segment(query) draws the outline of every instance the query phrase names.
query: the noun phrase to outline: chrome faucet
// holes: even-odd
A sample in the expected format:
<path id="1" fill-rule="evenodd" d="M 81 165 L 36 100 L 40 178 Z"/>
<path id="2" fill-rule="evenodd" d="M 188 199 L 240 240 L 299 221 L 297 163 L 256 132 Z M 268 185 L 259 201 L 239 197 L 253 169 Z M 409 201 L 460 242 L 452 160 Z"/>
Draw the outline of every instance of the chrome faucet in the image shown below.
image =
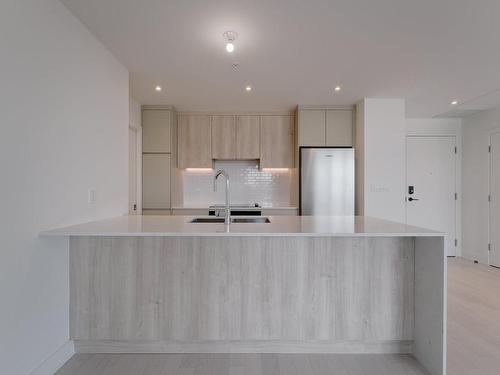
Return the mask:
<path id="1" fill-rule="evenodd" d="M 224 176 L 226 181 L 225 202 L 225 224 L 228 225 L 231 223 L 230 201 L 230 185 L 229 176 L 226 171 L 222 170 L 218 170 L 214 178 L 214 191 L 217 191 L 217 180 L 220 175 Z"/>

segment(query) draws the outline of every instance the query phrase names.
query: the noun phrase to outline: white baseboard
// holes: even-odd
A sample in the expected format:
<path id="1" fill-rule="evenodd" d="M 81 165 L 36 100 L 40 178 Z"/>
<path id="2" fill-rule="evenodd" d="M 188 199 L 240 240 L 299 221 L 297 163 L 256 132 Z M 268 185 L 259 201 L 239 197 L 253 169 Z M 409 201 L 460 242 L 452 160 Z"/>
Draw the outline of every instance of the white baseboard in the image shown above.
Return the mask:
<path id="1" fill-rule="evenodd" d="M 73 341 L 69 340 L 64 344 L 55 352 L 45 360 L 36 368 L 29 375 L 52 375 L 66 363 L 75 353 L 75 349 Z"/>

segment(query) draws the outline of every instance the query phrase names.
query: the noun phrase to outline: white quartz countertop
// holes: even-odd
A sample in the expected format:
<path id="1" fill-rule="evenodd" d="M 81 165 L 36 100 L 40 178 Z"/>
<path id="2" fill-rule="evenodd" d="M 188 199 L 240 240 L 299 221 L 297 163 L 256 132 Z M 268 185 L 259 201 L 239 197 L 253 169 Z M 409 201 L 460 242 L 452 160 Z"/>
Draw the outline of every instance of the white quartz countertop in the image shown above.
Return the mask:
<path id="1" fill-rule="evenodd" d="M 409 237 L 442 236 L 445 234 L 426 229 L 370 217 L 352 216 L 268 216 L 271 222 L 258 224 L 241 223 L 226 225 L 218 223 L 189 223 L 193 216 L 149 216 L 131 215 L 97 221 L 41 232 L 41 236 L 315 236 L 319 237 L 330 236 L 348 237 L 379 236 Z"/>
<path id="2" fill-rule="evenodd" d="M 290 206 L 291 207 L 285 206 L 265 206 L 255 207 L 249 206 L 251 207 L 245 207 L 245 210 L 298 210 L 298 207 Z M 211 208 L 207 206 L 206 207 L 196 206 L 195 206 L 178 206 L 170 208 L 173 210 L 208 210 Z M 223 204 L 222 204 L 217 205 L 222 207 L 225 205 Z"/>

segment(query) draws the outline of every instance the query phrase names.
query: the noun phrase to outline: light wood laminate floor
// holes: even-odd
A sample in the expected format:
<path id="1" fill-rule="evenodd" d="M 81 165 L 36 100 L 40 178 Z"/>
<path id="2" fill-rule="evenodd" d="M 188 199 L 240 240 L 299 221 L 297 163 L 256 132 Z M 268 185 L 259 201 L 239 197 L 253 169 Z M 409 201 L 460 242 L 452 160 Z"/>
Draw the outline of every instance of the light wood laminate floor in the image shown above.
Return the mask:
<path id="1" fill-rule="evenodd" d="M 64 375 L 188 375 L 315 375 L 323 375 L 327 374 L 344 375 L 420 375 L 426 374 L 410 355 L 338 354 L 169 354 L 80 354 L 74 356 L 56 375 Z"/>
<path id="2" fill-rule="evenodd" d="M 448 260 L 448 375 L 500 375 L 500 269 L 473 263 L 469 261 L 457 258 Z"/>
<path id="3" fill-rule="evenodd" d="M 233 375 L 300 375 L 304 374 L 319 375 L 421 375 L 426 374 L 411 356 L 404 355 L 314 354 L 76 354 L 57 373 L 57 375 Z M 448 307 L 448 375 L 496 375 L 500 373 L 500 270 L 461 259 L 449 259 Z"/>

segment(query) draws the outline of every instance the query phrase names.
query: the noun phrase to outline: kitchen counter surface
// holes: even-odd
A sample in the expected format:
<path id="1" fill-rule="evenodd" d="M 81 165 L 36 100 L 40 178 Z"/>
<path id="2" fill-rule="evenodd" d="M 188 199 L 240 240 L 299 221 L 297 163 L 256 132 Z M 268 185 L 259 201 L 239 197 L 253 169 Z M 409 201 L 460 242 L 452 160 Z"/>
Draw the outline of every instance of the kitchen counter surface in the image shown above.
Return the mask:
<path id="1" fill-rule="evenodd" d="M 269 216 L 271 223 L 259 224 L 240 223 L 227 226 L 217 223 L 189 223 L 193 216 L 149 216 L 131 215 L 97 221 L 41 232 L 41 236 L 146 236 L 259 236 L 296 236 L 327 237 L 439 237 L 445 234 L 426 229 L 370 217 L 350 216 Z"/>
<path id="2" fill-rule="evenodd" d="M 245 209 L 256 210 L 298 210 L 298 207 L 292 206 L 265 206 L 255 207 L 249 206 L 251 207 L 245 207 Z M 207 206 L 205 207 L 197 206 L 175 206 L 171 208 L 173 209 L 171 210 L 207 210 L 211 207 Z M 223 207 L 226 205 L 222 204 L 218 204 L 217 206 Z"/>

